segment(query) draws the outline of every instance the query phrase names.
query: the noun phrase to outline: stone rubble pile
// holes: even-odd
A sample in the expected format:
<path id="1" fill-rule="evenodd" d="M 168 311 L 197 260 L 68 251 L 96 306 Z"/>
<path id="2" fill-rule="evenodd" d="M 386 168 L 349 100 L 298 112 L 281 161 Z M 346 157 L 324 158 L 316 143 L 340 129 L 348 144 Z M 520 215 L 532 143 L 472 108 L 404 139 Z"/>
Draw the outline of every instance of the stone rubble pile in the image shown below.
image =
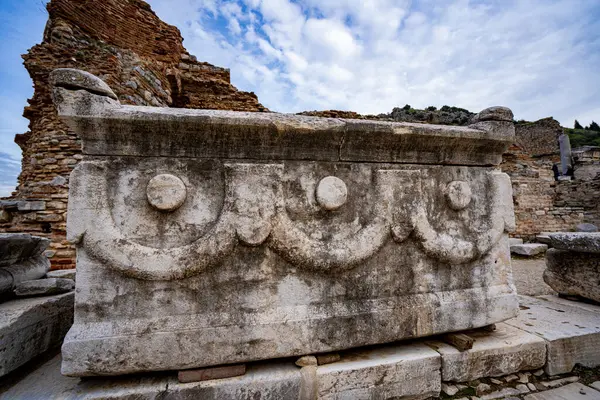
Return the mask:
<path id="1" fill-rule="evenodd" d="M 0 234 L 0 300 L 9 299 L 15 295 L 19 297 L 60 294 L 73 290 L 75 286 L 74 275 L 74 270 L 67 270 L 58 273 L 52 272 L 47 276 L 50 265 L 50 261 L 44 254 L 51 240 L 23 233 L 9 234 Z"/>
<path id="2" fill-rule="evenodd" d="M 600 232 L 565 232 L 563 233 L 553 233 L 548 235 L 552 248 L 546 254 L 546 262 L 547 268 L 544 273 L 544 281 L 561 295 L 577 296 L 600 303 Z"/>
<path id="3" fill-rule="evenodd" d="M 51 263 L 44 253 L 50 243 L 48 239 L 21 233 L 0 235 L 0 377 L 16 369 L 38 355 L 61 344 L 63 339 L 73 320 L 73 295 L 75 270 L 56 272 L 48 272 Z"/>

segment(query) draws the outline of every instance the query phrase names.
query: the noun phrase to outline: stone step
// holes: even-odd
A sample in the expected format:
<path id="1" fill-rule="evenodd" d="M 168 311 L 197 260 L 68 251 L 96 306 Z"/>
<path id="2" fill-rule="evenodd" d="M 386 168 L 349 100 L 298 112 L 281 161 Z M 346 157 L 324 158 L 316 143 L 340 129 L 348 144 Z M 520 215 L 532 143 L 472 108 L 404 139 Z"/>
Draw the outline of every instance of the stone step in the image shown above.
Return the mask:
<path id="1" fill-rule="evenodd" d="M 545 253 L 548 248 L 548 245 L 539 243 L 527 243 L 525 244 L 510 245 L 510 249 L 511 253 L 524 256 L 535 256 L 540 254 Z"/>
<path id="2" fill-rule="evenodd" d="M 552 301 L 553 295 L 545 298 L 536 298 L 524 296 L 519 296 L 521 310 L 518 316 L 505 322 L 510 325 L 543 338 L 547 343 L 547 361 L 545 369 L 550 376 L 570 372 L 577 363 L 587 367 L 594 367 L 600 364 L 600 313 L 583 309 L 578 306 L 569 304 L 564 300 L 560 302 Z"/>
<path id="3" fill-rule="evenodd" d="M 467 334 L 475 339 L 472 349 L 461 352 L 453 346 L 440 341 L 427 341 L 426 343 L 442 355 L 442 381 L 466 382 L 475 380 L 484 377 L 493 377 L 511 374 L 521 371 L 538 369 L 544 366 L 546 358 L 546 345 L 544 340 L 538 336 L 521 330 L 505 323 L 496 324 L 497 328 L 494 332 L 476 331 Z"/>

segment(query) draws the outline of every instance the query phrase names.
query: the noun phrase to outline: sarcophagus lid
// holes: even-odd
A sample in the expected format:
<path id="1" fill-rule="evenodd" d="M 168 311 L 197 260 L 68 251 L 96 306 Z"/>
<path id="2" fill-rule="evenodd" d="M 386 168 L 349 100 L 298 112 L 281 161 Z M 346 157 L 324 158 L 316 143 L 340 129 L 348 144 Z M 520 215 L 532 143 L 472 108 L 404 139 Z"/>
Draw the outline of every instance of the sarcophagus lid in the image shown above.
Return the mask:
<path id="1" fill-rule="evenodd" d="M 54 100 L 61 118 L 81 137 L 84 157 L 71 175 L 68 214 L 68 238 L 77 244 L 77 282 L 75 322 L 63 345 L 63 373 L 76 376 L 112 375 L 159 370 L 174 370 L 318 353 L 480 327 L 515 317 L 518 305 L 511 274 L 507 234 L 515 225 L 509 176 L 496 169 L 504 151 L 515 139 L 511 111 L 500 106 L 484 110 L 467 127 L 320 118 L 294 115 L 124 106 L 100 79 L 81 71 L 61 69 L 52 74 Z"/>

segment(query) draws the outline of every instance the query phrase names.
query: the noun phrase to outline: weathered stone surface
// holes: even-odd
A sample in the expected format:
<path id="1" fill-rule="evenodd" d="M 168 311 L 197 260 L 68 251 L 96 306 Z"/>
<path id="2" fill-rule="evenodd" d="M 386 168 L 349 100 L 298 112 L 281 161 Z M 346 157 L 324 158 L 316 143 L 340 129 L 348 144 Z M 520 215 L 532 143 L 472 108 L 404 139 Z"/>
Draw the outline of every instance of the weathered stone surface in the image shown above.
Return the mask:
<path id="1" fill-rule="evenodd" d="M 272 400 L 345 399 L 390 399 L 395 398 L 422 399 L 439 396 L 441 384 L 439 354 L 422 344 L 402 344 L 388 346 L 378 349 L 345 352 L 339 362 L 322 366 L 296 367 L 290 362 L 267 361 L 248 365 L 244 376 L 189 383 L 179 383 L 174 375 L 79 380 L 62 376 L 58 373 L 58 359 L 51 360 L 16 385 L 0 395 L 0 399 L 35 398 L 40 395 L 44 398 L 83 399 L 156 399 L 160 398 L 217 400 L 226 399 L 249 400 L 261 399 Z"/>
<path id="2" fill-rule="evenodd" d="M 69 279 L 75 281 L 76 279 L 76 269 L 67 269 L 63 270 L 59 270 L 49 271 L 46 275 L 47 278 L 60 278 Z"/>
<path id="3" fill-rule="evenodd" d="M 16 234 L 0 234 L 0 297 L 3 299 L 12 297 L 15 286 L 21 282 L 41 278 L 45 275 L 50 266 L 49 260 L 42 254 L 49 244 L 49 240 L 39 237 L 18 233 Z"/>
<path id="4" fill-rule="evenodd" d="M 588 253 L 576 252 L 564 250 L 550 249 L 546 254 L 546 269 L 543 276 L 544 281 L 557 292 L 564 295 L 574 295 L 600 302 L 600 254 L 596 253 Z"/>
<path id="5" fill-rule="evenodd" d="M 510 325 L 543 338 L 547 343 L 547 362 L 545 368 L 546 373 L 553 375 L 570 372 L 577 363 L 589 367 L 600 365 L 600 313 L 589 311 L 576 306 L 567 305 L 566 301 L 559 303 L 548 300 L 551 296 L 544 298 L 535 298 L 523 296 L 519 296 L 521 307 L 518 317 L 505 322 Z"/>
<path id="6" fill-rule="evenodd" d="M 440 341 L 428 342 L 442 357 L 442 377 L 443 381 L 466 382 L 485 377 L 502 376 L 525 370 L 537 369 L 544 366 L 546 359 L 546 345 L 544 340 L 537 336 L 518 329 L 504 323 L 499 323 L 495 332 L 470 332 L 469 335 L 475 339 L 473 348 L 462 352 L 450 345 Z"/>
<path id="7" fill-rule="evenodd" d="M 562 232 L 558 233 L 549 234 L 552 247 L 561 250 L 568 250 L 577 252 L 596 253 L 600 253 L 600 232 Z"/>
<path id="8" fill-rule="evenodd" d="M 22 233 L 0 233 L 0 267 L 6 266 L 37 256 L 41 255 L 51 242 L 47 239 Z"/>
<path id="9" fill-rule="evenodd" d="M 343 353 L 342 360 L 333 364 L 318 367 L 316 371 L 317 399 L 384 399 L 399 398 L 422 399 L 439 396 L 441 388 L 440 365 L 440 355 L 423 344 L 404 344 L 378 349 Z"/>
<path id="10" fill-rule="evenodd" d="M 45 364 L 26 378 L 3 393 L 0 388 L 0 399 L 32 399 L 103 400 L 107 399 L 118 400 L 154 400 L 158 399 L 181 400 L 193 399 L 212 400 L 234 399 L 239 400 L 303 400 L 308 398 L 301 396 L 302 375 L 299 369 L 290 363 L 273 362 L 249 366 L 246 375 L 237 377 L 190 383 L 179 383 L 174 375 L 169 375 L 125 377 L 104 379 L 82 380 L 67 377 L 60 374 L 58 357 Z"/>
<path id="11" fill-rule="evenodd" d="M 0 377 L 24 364 L 36 356 L 60 344 L 73 321 L 73 293 L 48 297 L 13 300 L 0 304 L 0 364 Z"/>
<path id="12" fill-rule="evenodd" d="M 25 281 L 18 283 L 15 288 L 15 294 L 20 297 L 37 296 L 45 296 L 59 294 L 68 292 L 74 289 L 75 285 L 74 281 L 70 279 L 58 278 L 48 278 L 44 279 L 41 279 Z"/>
<path id="13" fill-rule="evenodd" d="M 55 87 L 61 87 L 73 90 L 77 90 L 82 89 L 95 94 L 112 98 L 117 100 L 118 98 L 106 83 L 97 77 L 87 72 L 70 68 L 61 68 L 54 70 L 50 77 L 50 84 Z"/>
<path id="14" fill-rule="evenodd" d="M 85 158 L 70 177 L 68 236 L 78 247 L 78 274 L 77 321 L 63 345 L 63 372 L 70 375 L 109 375 L 155 370 L 177 370 L 337 351 L 343 349 L 484 326 L 513 317 L 518 309 L 511 277 L 507 233 L 515 227 L 509 177 L 491 168 L 513 137 L 512 124 L 489 121 L 477 128 L 339 120 L 285 115 L 122 106 L 92 93 L 57 87 L 58 109 L 65 121 L 82 136 Z M 186 198 L 177 209 L 157 210 L 148 194 L 148 183 L 161 174 L 173 175 L 185 185 Z M 181 190 L 161 198 L 160 203 L 170 204 Z"/>
<path id="15" fill-rule="evenodd" d="M 600 400 L 600 392 L 593 389 L 580 383 L 573 383 L 562 387 L 525 396 L 523 400 Z"/>
<path id="16" fill-rule="evenodd" d="M 509 108 L 496 106 L 488 108 L 480 112 L 473 117 L 473 122 L 486 121 L 504 121 L 513 122 L 513 113 Z"/>
<path id="17" fill-rule="evenodd" d="M 548 245 L 539 243 L 527 243 L 525 244 L 510 245 L 510 249 L 511 253 L 520 255 L 525 256 L 535 256 L 544 253 L 548 249 Z"/>

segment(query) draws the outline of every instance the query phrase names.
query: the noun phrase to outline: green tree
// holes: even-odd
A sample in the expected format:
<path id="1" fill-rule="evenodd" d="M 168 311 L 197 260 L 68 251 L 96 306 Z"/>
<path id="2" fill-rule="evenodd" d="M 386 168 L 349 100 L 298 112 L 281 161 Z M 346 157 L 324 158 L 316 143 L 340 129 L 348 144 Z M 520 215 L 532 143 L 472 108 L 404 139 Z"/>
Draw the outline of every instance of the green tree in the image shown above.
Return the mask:
<path id="1" fill-rule="evenodd" d="M 575 129 L 584 129 L 582 125 L 576 120 L 575 119 L 574 128 Z"/>
<path id="2" fill-rule="evenodd" d="M 600 132 L 600 126 L 594 121 L 592 121 L 589 127 L 589 130 L 596 131 L 596 132 Z"/>

